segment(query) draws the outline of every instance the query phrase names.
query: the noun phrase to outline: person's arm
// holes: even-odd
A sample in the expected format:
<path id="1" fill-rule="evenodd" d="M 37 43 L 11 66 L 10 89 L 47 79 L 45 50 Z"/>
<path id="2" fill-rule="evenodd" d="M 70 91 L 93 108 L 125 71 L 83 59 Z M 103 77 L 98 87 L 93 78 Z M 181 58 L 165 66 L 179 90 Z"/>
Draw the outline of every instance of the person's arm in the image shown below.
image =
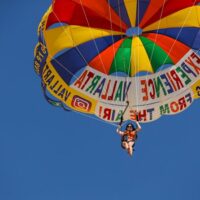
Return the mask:
<path id="1" fill-rule="evenodd" d="M 136 131 L 137 132 L 138 132 L 142 129 L 139 123 L 139 114 L 136 110 L 135 115 L 136 113 L 136 120 L 135 121 L 137 126 Z"/>
<path id="2" fill-rule="evenodd" d="M 137 125 L 136 131 L 138 132 L 142 129 L 138 121 L 136 121 L 136 125 Z"/>
<path id="3" fill-rule="evenodd" d="M 119 125 L 116 130 L 117 133 L 122 136 L 124 133 L 124 132 L 120 130 L 121 128 L 121 126 Z"/>

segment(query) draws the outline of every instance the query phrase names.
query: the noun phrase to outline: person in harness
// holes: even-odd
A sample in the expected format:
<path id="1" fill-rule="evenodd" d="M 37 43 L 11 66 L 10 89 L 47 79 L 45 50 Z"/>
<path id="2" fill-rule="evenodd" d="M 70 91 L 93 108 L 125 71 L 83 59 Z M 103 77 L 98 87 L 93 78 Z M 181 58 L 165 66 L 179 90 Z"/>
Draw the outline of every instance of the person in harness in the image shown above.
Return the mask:
<path id="1" fill-rule="evenodd" d="M 137 138 L 137 134 L 141 129 L 141 127 L 138 121 L 138 117 L 137 117 L 136 123 L 137 127 L 135 127 L 132 123 L 128 123 L 126 127 L 126 130 L 125 131 L 121 131 L 122 124 L 123 118 L 123 116 L 121 122 L 119 125 L 116 131 L 117 131 L 117 132 L 121 137 L 121 144 L 122 148 L 124 148 L 130 156 L 132 156 L 134 149 L 135 142 Z"/>

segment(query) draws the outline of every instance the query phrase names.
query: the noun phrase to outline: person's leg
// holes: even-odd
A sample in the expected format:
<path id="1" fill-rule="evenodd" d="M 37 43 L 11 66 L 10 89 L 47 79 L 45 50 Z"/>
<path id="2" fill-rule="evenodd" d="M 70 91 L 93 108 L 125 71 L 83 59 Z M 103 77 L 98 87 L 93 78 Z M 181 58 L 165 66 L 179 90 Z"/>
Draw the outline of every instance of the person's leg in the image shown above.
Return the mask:
<path id="1" fill-rule="evenodd" d="M 132 141 L 128 143 L 128 152 L 131 157 L 133 153 L 133 146 L 135 142 L 133 141 Z"/>
<path id="2" fill-rule="evenodd" d="M 122 144 L 125 149 L 128 150 L 129 146 L 127 142 L 125 141 L 123 141 Z"/>

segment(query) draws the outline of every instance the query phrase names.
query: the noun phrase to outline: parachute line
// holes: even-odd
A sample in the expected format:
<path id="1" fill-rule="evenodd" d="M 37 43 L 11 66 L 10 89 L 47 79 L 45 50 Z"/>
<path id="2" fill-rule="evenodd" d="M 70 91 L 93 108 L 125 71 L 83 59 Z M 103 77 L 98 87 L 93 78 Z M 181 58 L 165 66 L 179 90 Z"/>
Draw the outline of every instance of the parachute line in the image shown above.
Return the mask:
<path id="1" fill-rule="evenodd" d="M 168 55 L 165 59 L 163 63 L 164 64 L 166 62 L 167 58 L 170 54 L 172 50 L 173 49 L 175 44 L 179 37 L 182 31 L 187 20 L 187 19 L 192 11 L 191 9 L 190 9 L 187 14 L 187 16 L 186 16 L 184 21 L 182 25 L 180 31 L 179 29 L 178 35 L 177 35 L 175 40 L 174 40 L 173 44 L 170 49 L 168 53 L 166 54 Z M 192 6 L 190 7 L 192 7 L 196 4 L 197 0 L 195 0 Z M 161 67 L 161 71 L 163 68 L 164 67 Z"/>

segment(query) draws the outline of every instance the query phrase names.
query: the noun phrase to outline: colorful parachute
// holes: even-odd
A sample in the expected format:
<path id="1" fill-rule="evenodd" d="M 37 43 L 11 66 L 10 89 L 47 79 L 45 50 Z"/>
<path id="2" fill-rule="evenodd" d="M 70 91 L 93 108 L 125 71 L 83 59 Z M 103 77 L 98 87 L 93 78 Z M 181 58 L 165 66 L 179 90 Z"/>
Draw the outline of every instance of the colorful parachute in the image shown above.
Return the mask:
<path id="1" fill-rule="evenodd" d="M 106 121 L 113 122 L 118 122 L 129 101 L 129 106 L 124 116 L 125 120 L 134 120 L 136 109 L 139 113 L 140 122 L 149 122 L 157 119 L 161 116 L 179 113 L 189 107 L 195 98 L 200 97 L 200 58 L 199 54 L 200 44 L 200 0 L 86 0 L 55 0 L 43 17 L 38 29 L 39 41 L 35 49 L 34 69 L 41 78 L 44 95 L 48 102 L 56 106 L 60 106 L 67 110 L 71 110 L 94 115 Z"/>

